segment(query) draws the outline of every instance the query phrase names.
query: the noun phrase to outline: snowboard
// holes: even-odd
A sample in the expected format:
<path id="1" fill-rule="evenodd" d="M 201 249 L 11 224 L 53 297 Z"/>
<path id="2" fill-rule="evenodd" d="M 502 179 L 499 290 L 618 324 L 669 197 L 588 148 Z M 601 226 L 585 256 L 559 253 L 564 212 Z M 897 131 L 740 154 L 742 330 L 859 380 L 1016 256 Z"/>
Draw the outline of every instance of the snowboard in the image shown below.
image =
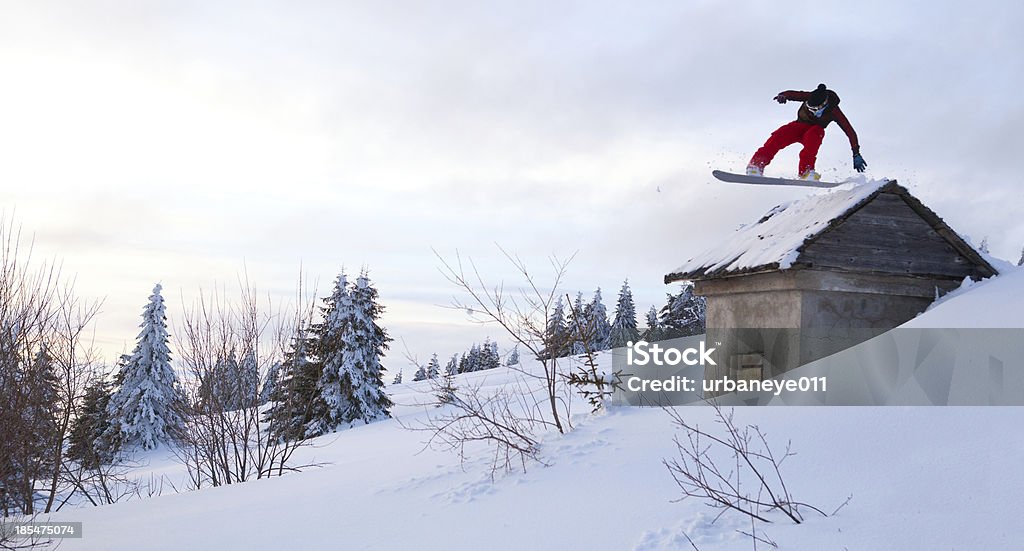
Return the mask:
<path id="1" fill-rule="evenodd" d="M 712 173 L 714 177 L 724 182 L 735 183 L 767 185 L 779 185 L 824 188 L 829 188 L 836 187 L 844 184 L 841 182 L 832 182 L 781 178 L 731 173 L 713 169 Z"/>

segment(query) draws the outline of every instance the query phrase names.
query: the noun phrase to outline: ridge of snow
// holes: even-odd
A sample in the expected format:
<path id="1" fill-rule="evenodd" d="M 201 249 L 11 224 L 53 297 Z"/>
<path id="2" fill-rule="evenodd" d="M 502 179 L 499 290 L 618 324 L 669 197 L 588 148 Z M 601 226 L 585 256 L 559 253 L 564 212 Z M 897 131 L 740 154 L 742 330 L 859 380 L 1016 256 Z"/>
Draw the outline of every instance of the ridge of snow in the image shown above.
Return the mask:
<path id="1" fill-rule="evenodd" d="M 820 232 L 834 220 L 856 206 L 890 180 L 869 180 L 863 178 L 799 200 L 778 205 L 769 210 L 757 223 L 742 226 L 726 241 L 690 259 L 671 273 L 675 274 L 691 272 L 702 269 L 706 273 L 722 270 L 729 272 L 755 268 L 778 263 L 781 269 L 790 268 L 798 256 L 798 250 L 808 238 Z"/>
<path id="2" fill-rule="evenodd" d="M 901 326 L 905 328 L 1024 328 L 1024 268 L 1013 266 L 1004 261 L 998 261 L 999 265 L 1000 275 L 979 281 L 965 280 L 959 288 L 946 294 L 930 305 L 926 311 Z"/>

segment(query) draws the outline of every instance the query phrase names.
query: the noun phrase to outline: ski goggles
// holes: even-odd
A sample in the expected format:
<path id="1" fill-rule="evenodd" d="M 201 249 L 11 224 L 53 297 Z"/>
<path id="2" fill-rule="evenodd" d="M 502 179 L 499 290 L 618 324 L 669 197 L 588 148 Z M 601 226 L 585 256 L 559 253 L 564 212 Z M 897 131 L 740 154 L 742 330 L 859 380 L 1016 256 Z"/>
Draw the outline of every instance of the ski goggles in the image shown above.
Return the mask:
<path id="1" fill-rule="evenodd" d="M 820 118 L 823 114 L 827 106 L 827 101 L 820 105 L 816 106 L 806 103 L 805 104 L 809 110 L 816 118 Z"/>

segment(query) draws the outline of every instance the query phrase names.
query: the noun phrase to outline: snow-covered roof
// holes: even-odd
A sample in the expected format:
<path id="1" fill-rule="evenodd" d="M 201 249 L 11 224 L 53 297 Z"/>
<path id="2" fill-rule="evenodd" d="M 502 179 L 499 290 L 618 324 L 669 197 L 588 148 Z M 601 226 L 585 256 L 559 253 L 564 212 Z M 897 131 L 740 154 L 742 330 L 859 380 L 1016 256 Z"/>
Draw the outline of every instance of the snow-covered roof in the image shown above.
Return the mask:
<path id="1" fill-rule="evenodd" d="M 741 227 L 726 241 L 692 258 L 665 276 L 665 283 L 683 280 L 696 280 L 748 273 L 789 269 L 797 262 L 805 245 L 836 225 L 884 191 L 899 194 L 925 219 L 934 227 L 940 226 L 947 229 L 943 221 L 893 180 L 875 180 L 848 184 L 773 208 L 756 223 Z M 948 234 L 956 236 L 950 229 Z"/>

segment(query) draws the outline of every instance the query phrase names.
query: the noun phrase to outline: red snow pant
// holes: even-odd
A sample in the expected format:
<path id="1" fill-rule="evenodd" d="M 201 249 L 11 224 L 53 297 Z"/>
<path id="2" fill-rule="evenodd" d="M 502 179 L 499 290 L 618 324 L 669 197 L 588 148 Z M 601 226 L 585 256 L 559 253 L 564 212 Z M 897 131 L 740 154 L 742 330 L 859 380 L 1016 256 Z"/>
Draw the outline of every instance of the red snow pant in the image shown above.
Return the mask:
<path id="1" fill-rule="evenodd" d="M 798 142 L 803 145 L 803 149 L 800 151 L 798 173 L 803 174 L 814 168 L 817 154 L 825 133 L 825 128 L 814 124 L 798 121 L 794 121 L 782 126 L 773 132 L 762 147 L 756 151 L 749 163 L 762 169 L 769 164 L 774 157 L 781 149 Z"/>

